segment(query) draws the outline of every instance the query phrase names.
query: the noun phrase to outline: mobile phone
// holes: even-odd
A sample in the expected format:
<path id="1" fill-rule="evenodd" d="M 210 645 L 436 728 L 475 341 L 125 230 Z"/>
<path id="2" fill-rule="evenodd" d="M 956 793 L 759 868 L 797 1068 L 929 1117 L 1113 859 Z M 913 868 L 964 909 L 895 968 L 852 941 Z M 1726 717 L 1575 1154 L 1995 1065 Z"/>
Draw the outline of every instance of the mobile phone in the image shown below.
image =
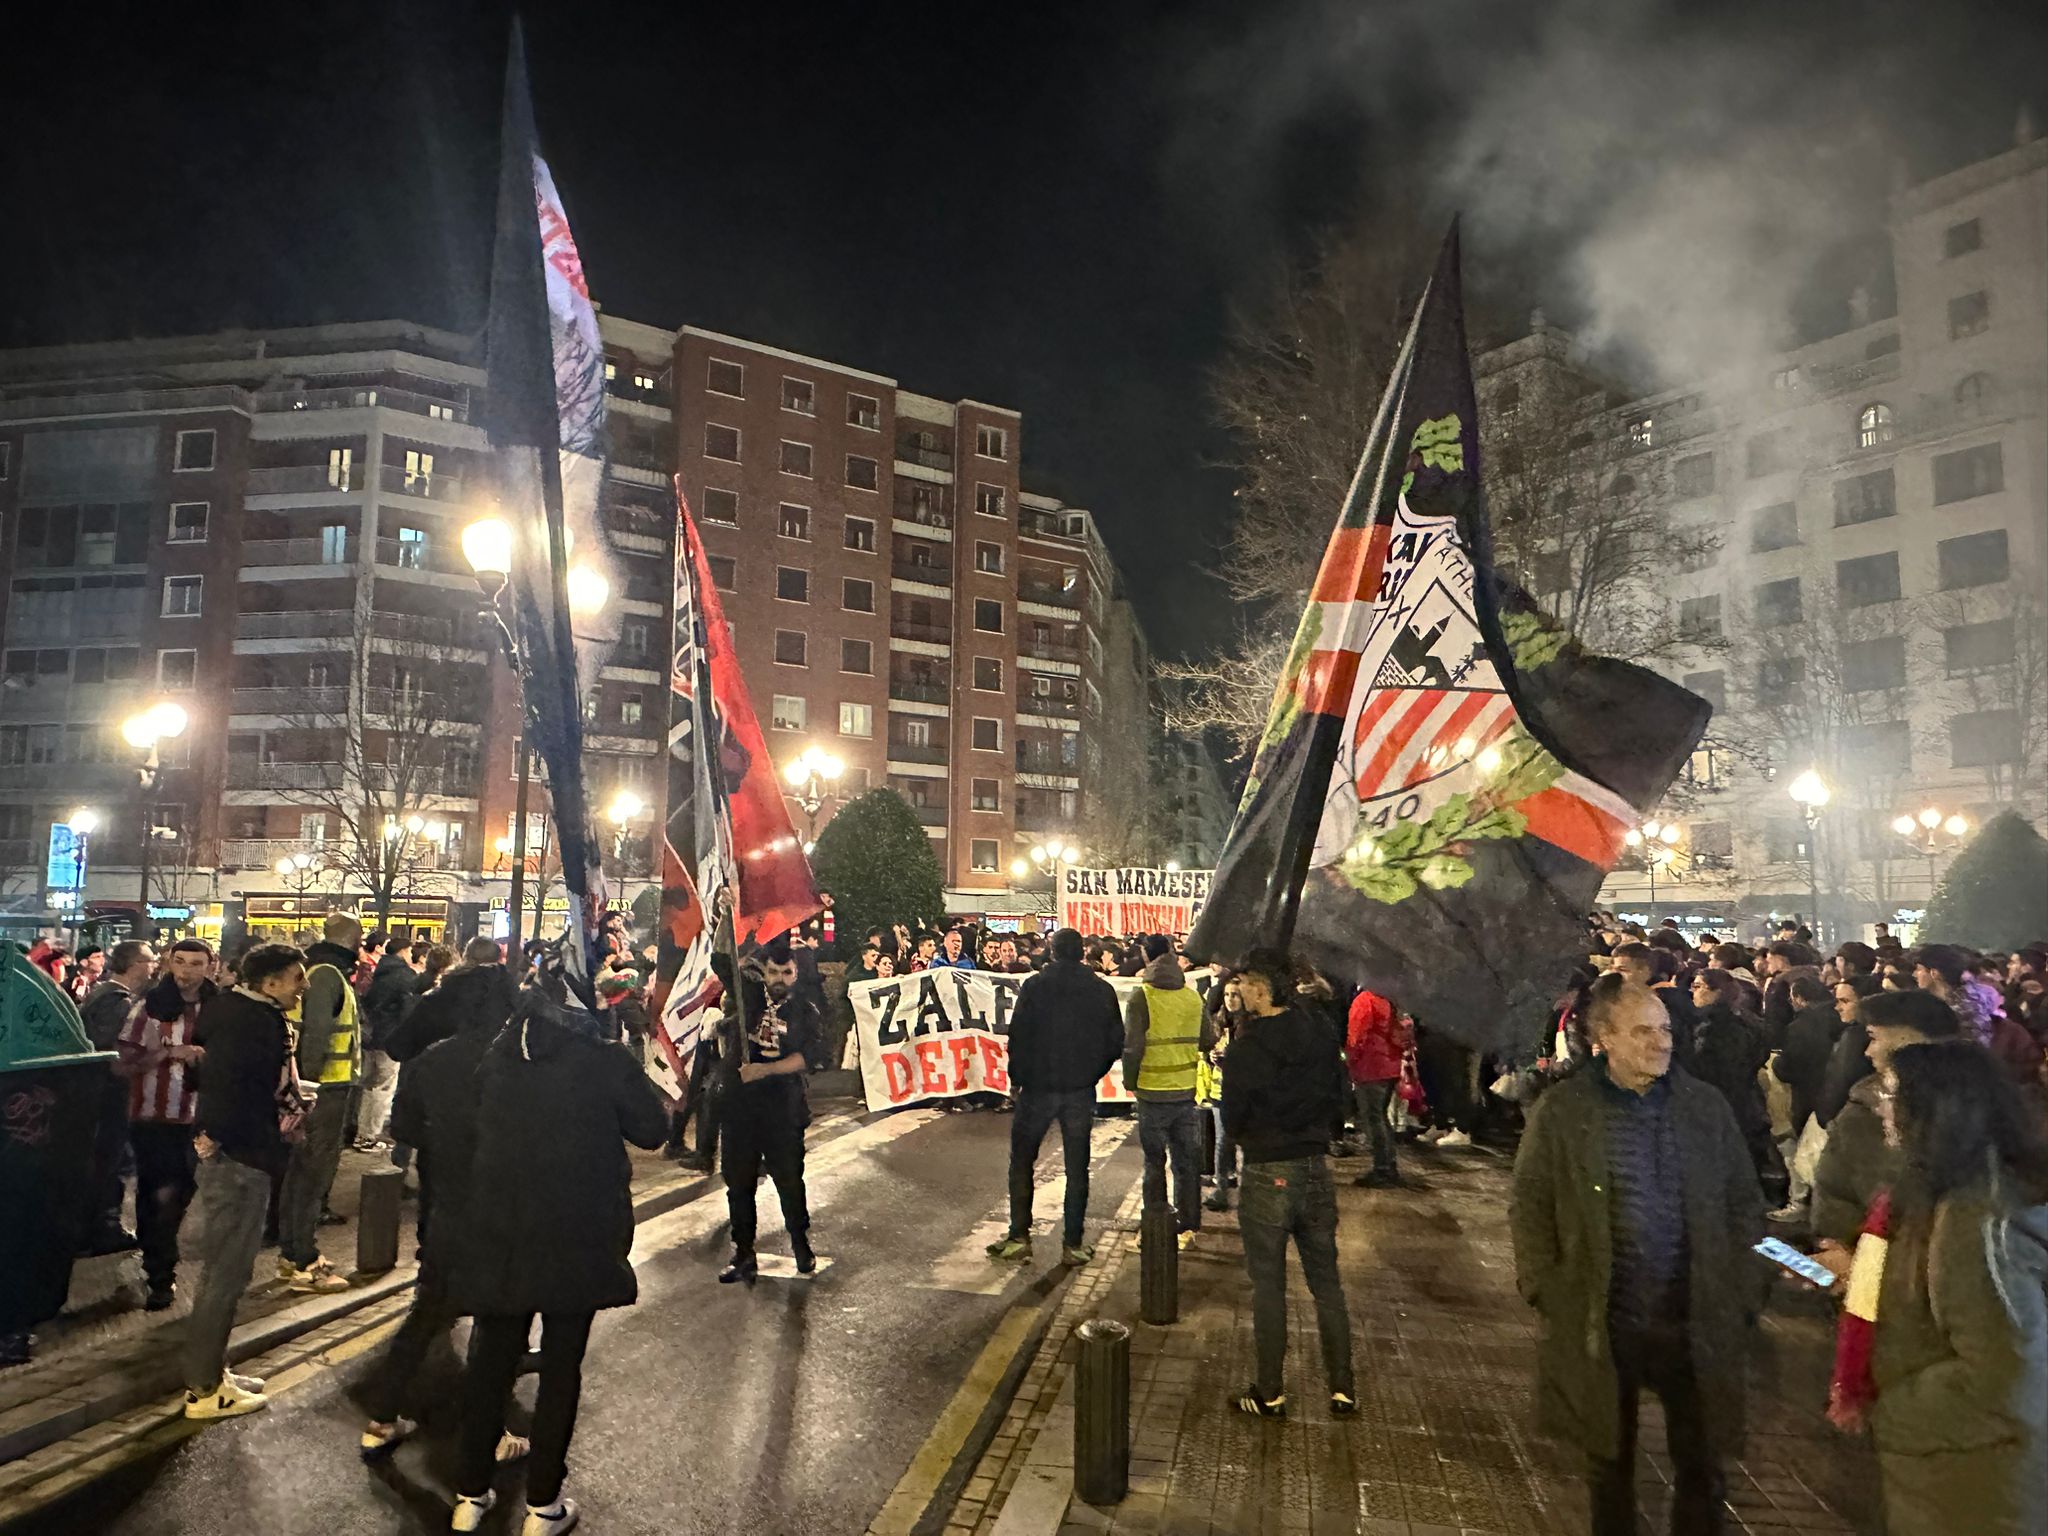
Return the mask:
<path id="1" fill-rule="evenodd" d="M 1830 1288 L 1835 1282 L 1836 1276 L 1825 1266 L 1776 1237 L 1767 1237 L 1754 1245 L 1754 1251 L 1794 1274 L 1822 1288 Z"/>

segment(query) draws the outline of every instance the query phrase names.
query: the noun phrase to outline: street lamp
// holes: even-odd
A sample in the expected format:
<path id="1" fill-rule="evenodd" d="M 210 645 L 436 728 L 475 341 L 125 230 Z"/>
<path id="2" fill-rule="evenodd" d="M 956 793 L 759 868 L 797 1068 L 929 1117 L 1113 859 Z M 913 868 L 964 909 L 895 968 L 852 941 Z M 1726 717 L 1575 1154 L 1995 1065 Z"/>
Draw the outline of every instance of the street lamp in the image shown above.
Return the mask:
<path id="1" fill-rule="evenodd" d="M 827 800 L 836 797 L 836 786 L 843 774 L 845 765 L 839 757 L 813 745 L 806 746 L 800 755 L 785 766 L 784 777 L 807 820 L 806 854 L 815 843 L 817 815 Z"/>
<path id="2" fill-rule="evenodd" d="M 520 948 L 533 737 L 533 709 L 526 692 L 528 669 L 514 630 L 501 607 L 508 587 L 514 549 L 514 532 L 505 518 L 487 514 L 471 521 L 460 534 L 461 547 L 484 601 L 478 617 L 491 628 L 520 688 L 522 722 L 512 838 L 500 840 L 500 851 L 512 859 L 508 905 L 510 922 L 508 954 L 516 956 Z"/>
<path id="3" fill-rule="evenodd" d="M 630 823 L 638 818 L 647 808 L 640 796 L 630 789 L 622 788 L 616 792 L 605 816 L 614 824 L 614 857 L 619 867 L 621 879 L 625 876 L 625 857 Z"/>
<path id="4" fill-rule="evenodd" d="M 1893 830 L 1906 841 L 1913 851 L 1927 859 L 1928 883 L 1930 901 L 1935 888 L 1937 854 L 1944 852 L 1954 852 L 1971 830 L 1970 822 L 1958 812 L 1945 815 L 1940 808 L 1931 805 L 1922 809 L 1917 816 L 1901 815 L 1892 824 Z M 1942 843 L 1942 834 L 1949 840 Z"/>
<path id="5" fill-rule="evenodd" d="M 1797 776 L 1788 789 L 1788 793 L 1800 807 L 1807 834 L 1807 860 L 1809 867 L 1810 902 L 1812 906 L 1816 935 L 1825 931 L 1820 918 L 1818 888 L 1818 853 L 1817 830 L 1822 811 L 1831 798 L 1831 790 L 1815 769 L 1810 768 Z"/>
<path id="6" fill-rule="evenodd" d="M 74 886 L 73 930 L 75 948 L 82 947 L 83 939 L 85 869 L 87 864 L 89 836 L 99 825 L 99 814 L 91 808 L 81 806 L 71 813 L 68 823 L 73 834 Z"/>
<path id="7" fill-rule="evenodd" d="M 125 720 L 120 728 L 124 741 L 144 755 L 138 766 L 138 816 L 141 841 L 139 856 L 140 874 L 140 895 L 136 931 L 138 938 L 150 935 L 149 902 L 150 855 L 155 831 L 149 797 L 157 784 L 160 772 L 159 743 L 182 736 L 190 721 L 185 709 L 173 701 L 161 700 Z"/>
<path id="8" fill-rule="evenodd" d="M 321 854 L 301 850 L 277 860 L 274 866 L 275 872 L 292 886 L 296 898 L 301 905 L 307 892 L 322 872 L 323 863 Z"/>
<path id="9" fill-rule="evenodd" d="M 1030 850 L 1031 861 L 1050 875 L 1052 887 L 1053 913 L 1056 924 L 1060 917 L 1064 867 L 1077 862 L 1085 856 L 1083 849 L 1076 843 L 1058 838 L 1052 838 Z"/>
<path id="10" fill-rule="evenodd" d="M 1625 846 L 1638 851 L 1648 875 L 1650 891 L 1649 900 L 1653 911 L 1656 904 L 1656 881 L 1659 863 L 1667 863 L 1674 857 L 1676 847 L 1683 835 L 1679 824 L 1650 819 L 1638 827 L 1628 829 L 1624 834 Z"/>

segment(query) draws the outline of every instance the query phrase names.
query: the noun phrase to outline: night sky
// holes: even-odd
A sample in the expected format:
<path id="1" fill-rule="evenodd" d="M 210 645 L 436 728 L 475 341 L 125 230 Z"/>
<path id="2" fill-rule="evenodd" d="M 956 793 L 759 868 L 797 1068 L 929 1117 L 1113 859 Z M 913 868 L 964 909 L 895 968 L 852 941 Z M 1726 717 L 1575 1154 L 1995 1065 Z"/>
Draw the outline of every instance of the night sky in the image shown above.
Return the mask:
<path id="1" fill-rule="evenodd" d="M 1725 271 L 1791 261 L 1782 304 L 1810 332 L 1850 282 L 1875 282 L 1871 238 L 1896 161 L 1922 176 L 2006 146 L 2022 98 L 2048 119 L 2048 32 L 2039 5 L 1843 3 L 1686 5 L 1650 0 L 1425 0 L 953 5 L 528 5 L 539 127 L 601 304 L 660 326 L 695 323 L 891 375 L 917 391 L 1014 405 L 1026 414 L 1026 484 L 1096 510 L 1157 647 L 1202 648 L 1228 621 L 1203 570 L 1217 562 L 1231 499 L 1204 387 L 1233 308 L 1253 304 L 1321 226 L 1359 210 L 1440 220 L 1455 205 L 1468 211 L 1468 287 L 1491 316 L 1519 316 L 1535 301 L 1639 365 L 1686 366 L 1657 331 L 1662 296 L 1615 291 L 1657 276 L 1637 233 L 1662 230 L 1697 260 L 1701 239 L 1686 223 L 1710 191 L 1748 244 L 1711 252 Z M 0 247 L 0 345 L 391 316 L 473 330 L 482 320 L 505 4 L 105 5 L 43 15 L 40 47 L 17 29 L 3 119 L 10 228 Z"/>

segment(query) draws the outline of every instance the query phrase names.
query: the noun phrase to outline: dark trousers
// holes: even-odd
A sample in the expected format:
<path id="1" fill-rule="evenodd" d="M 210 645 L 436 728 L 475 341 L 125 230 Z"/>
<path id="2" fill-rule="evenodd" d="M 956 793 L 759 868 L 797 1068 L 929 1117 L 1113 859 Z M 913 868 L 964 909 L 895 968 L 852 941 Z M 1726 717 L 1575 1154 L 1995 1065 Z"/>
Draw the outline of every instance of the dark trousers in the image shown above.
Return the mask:
<path id="1" fill-rule="evenodd" d="M 478 1497 L 489 1489 L 495 1468 L 495 1450 L 505 1429 L 506 1409 L 528 1343 L 533 1313 L 476 1316 L 474 1320 L 462 1388 L 462 1421 L 457 1450 L 457 1492 Z M 528 1505 L 545 1509 L 557 1503 L 566 1473 L 566 1458 L 580 1402 L 581 1371 L 594 1313 L 543 1313 L 538 1387 L 531 1434 L 532 1448 L 525 1475 Z"/>
<path id="2" fill-rule="evenodd" d="M 304 1269 L 321 1258 L 316 1228 L 337 1171 L 353 1091 L 347 1084 L 324 1085 L 303 1122 L 303 1139 L 292 1146 L 279 1203 L 279 1245 L 281 1257 Z"/>
<path id="3" fill-rule="evenodd" d="M 1619 1380 L 1620 1410 L 1618 1457 L 1613 1461 L 1592 1460 L 1588 1470 L 1593 1536 L 1635 1536 L 1638 1531 L 1635 1478 L 1638 1408 L 1642 1390 L 1654 1392 L 1663 1404 L 1668 1454 L 1674 1468 L 1670 1532 L 1675 1536 L 1716 1536 L 1725 1529 L 1725 1482 L 1720 1462 L 1703 1451 L 1704 1431 L 1700 1394 L 1684 1340 L 1671 1337 L 1634 1338 L 1617 1335 L 1612 1342 Z"/>
<path id="4" fill-rule="evenodd" d="M 1097 1090 L 1094 1085 L 1073 1090 L 1017 1088 L 1012 1113 L 1009 1171 L 1010 1236 L 1024 1238 L 1031 1233 L 1036 1161 L 1046 1133 L 1056 1120 L 1061 1130 L 1065 1185 L 1062 1238 L 1068 1248 L 1082 1245 L 1089 1192 L 1090 1142 Z"/>
<path id="5" fill-rule="evenodd" d="M 179 1257 L 179 1231 L 196 1189 L 197 1163 L 194 1128 L 190 1125 L 146 1121 L 130 1124 L 129 1134 L 135 1160 L 137 1229 L 145 1277 L 151 1290 L 172 1285 Z"/>
<path id="6" fill-rule="evenodd" d="M 422 1257 L 410 1308 L 370 1380 L 366 1394 L 368 1411 L 374 1422 L 387 1423 L 398 1416 L 406 1405 L 406 1396 L 428 1352 L 437 1339 L 443 1338 L 462 1314 L 449 1297 L 445 1266 L 430 1255 Z"/>
<path id="7" fill-rule="evenodd" d="M 806 1234 L 810 1224 L 804 1176 L 804 1131 L 792 1097 L 779 1094 L 765 1102 L 750 1102 L 743 1092 L 727 1107 L 720 1129 L 724 1139 L 723 1166 L 733 1244 L 738 1253 L 752 1253 L 757 1233 L 756 1185 L 764 1168 L 776 1187 L 787 1232 L 794 1238 Z"/>
<path id="8" fill-rule="evenodd" d="M 1270 1400 L 1283 1392 L 1286 1339 L 1286 1249 L 1291 1236 L 1315 1307 L 1328 1390 L 1352 1394 L 1354 1386 L 1348 1309 L 1337 1268 L 1335 1191 L 1327 1164 L 1321 1157 L 1270 1163 L 1245 1163 L 1240 1184 L 1240 1230 L 1252 1292 L 1258 1393 Z"/>
<path id="9" fill-rule="evenodd" d="M 1139 1101 L 1137 1107 L 1138 1135 L 1144 1159 L 1144 1202 L 1147 1209 L 1168 1202 L 1168 1167 L 1171 1163 L 1173 1203 L 1178 1231 L 1197 1231 L 1201 1225 L 1200 1171 L 1202 1163 L 1202 1116 L 1194 1101 Z"/>
<path id="10" fill-rule="evenodd" d="M 1418 1043 L 1417 1058 L 1418 1073 L 1427 1103 L 1431 1127 L 1444 1130 L 1455 1129 L 1469 1134 L 1476 1129 L 1478 1105 L 1475 1090 L 1477 1052 L 1445 1037 L 1424 1035 Z"/>
<path id="11" fill-rule="evenodd" d="M 129 1125 L 127 1117 L 130 1091 L 128 1080 L 111 1077 L 101 1086 L 101 1105 L 92 1150 L 91 1174 L 88 1185 L 87 1243 L 91 1243 L 101 1234 L 120 1226 L 124 1194 L 122 1160 L 127 1149 Z"/>
<path id="12" fill-rule="evenodd" d="M 1360 1082 L 1354 1085 L 1356 1110 L 1359 1127 L 1367 1136 L 1376 1173 L 1392 1175 L 1397 1171 L 1396 1143 L 1389 1116 L 1392 1099 L 1398 1084 L 1398 1078 Z"/>

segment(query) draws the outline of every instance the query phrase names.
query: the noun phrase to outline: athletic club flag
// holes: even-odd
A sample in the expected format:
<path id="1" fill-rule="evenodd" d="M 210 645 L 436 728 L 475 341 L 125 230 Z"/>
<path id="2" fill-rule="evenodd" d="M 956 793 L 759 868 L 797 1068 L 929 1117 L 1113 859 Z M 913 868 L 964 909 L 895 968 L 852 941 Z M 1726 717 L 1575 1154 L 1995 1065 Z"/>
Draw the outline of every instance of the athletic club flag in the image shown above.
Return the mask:
<path id="1" fill-rule="evenodd" d="M 1188 949 L 1201 958 L 1232 962 L 1256 945 L 1288 947 L 1319 971 L 1389 997 L 1430 1025 L 1482 1048 L 1505 1043 L 1554 996 L 1579 949 L 1584 914 L 1638 818 L 1654 807 L 1701 736 L 1710 711 L 1703 700 L 1646 670 L 1586 653 L 1548 625 L 1520 593 L 1498 590 L 1480 481 L 1476 405 L 1465 344 L 1455 224 L 1408 332 L 1291 648 L 1246 791 Z"/>

